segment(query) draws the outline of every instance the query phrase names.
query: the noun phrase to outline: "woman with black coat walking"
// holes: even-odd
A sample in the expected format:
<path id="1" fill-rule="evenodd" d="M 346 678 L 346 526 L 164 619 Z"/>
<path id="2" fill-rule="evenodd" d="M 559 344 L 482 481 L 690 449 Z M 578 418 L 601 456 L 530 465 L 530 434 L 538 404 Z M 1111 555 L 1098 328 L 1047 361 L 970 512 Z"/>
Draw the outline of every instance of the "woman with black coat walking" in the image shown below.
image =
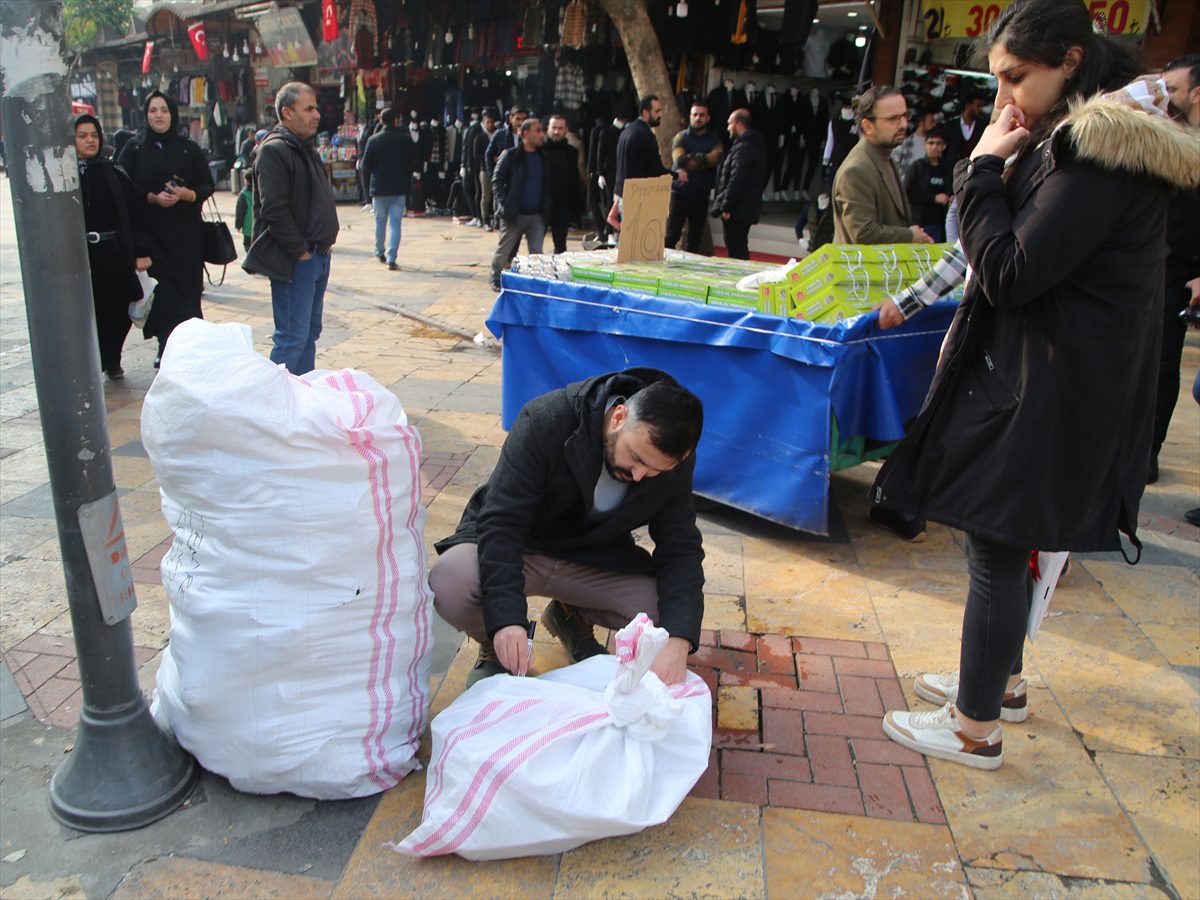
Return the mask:
<path id="1" fill-rule="evenodd" d="M 1022 721 L 1026 714 L 1026 684 L 1020 675 L 1030 599 L 1030 551 L 1110 551 L 1120 549 L 1123 532 L 1141 555 L 1135 532 L 1147 471 L 1161 329 L 1167 200 L 1175 187 L 1200 183 L 1200 142 L 1166 117 L 1161 83 L 1141 80 L 1114 94 L 1095 96 L 1129 83 L 1141 70 L 1131 50 L 1096 32 L 1082 1 L 1018 0 L 999 15 L 988 35 L 988 59 L 998 82 L 998 119 L 984 133 L 970 160 L 959 161 L 955 173 L 961 241 L 974 274 L 948 336 L 924 407 L 909 434 L 880 470 L 871 497 L 876 504 L 951 525 L 966 533 L 969 580 L 958 673 L 918 677 L 917 694 L 944 706 L 933 712 L 888 712 L 883 729 L 894 741 L 919 752 L 983 769 L 997 769 L 1003 758 L 999 720 Z"/>
<path id="2" fill-rule="evenodd" d="M 143 331 L 144 338 L 157 338 L 159 344 L 156 369 L 169 335 L 179 323 L 190 318 L 202 318 L 201 301 L 203 278 L 202 204 L 213 193 L 214 187 L 205 155 L 199 146 L 179 133 L 180 121 L 176 101 L 156 90 L 145 103 L 146 127 L 124 147 L 118 162 L 129 175 L 140 199 L 147 230 L 151 236 L 153 265 L 148 274 L 158 281 L 152 308 Z"/>
<path id="3" fill-rule="evenodd" d="M 123 343 L 131 327 L 127 305 L 142 298 L 142 288 L 135 272 L 147 270 L 151 264 L 149 240 L 141 228 L 140 207 L 128 176 L 103 155 L 104 136 L 100 123 L 94 116 L 84 114 L 74 120 L 75 143 L 80 172 L 80 188 L 88 240 L 87 244 L 101 367 L 111 380 L 124 378 L 121 360 Z"/>

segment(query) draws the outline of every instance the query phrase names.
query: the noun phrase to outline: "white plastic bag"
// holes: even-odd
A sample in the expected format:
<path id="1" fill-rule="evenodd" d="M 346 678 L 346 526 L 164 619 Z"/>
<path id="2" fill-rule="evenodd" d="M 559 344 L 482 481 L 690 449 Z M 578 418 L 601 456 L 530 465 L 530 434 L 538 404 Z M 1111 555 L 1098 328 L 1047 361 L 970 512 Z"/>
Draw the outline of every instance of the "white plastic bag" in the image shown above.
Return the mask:
<path id="1" fill-rule="evenodd" d="M 737 281 L 737 289 L 744 292 L 757 293 L 760 284 L 777 283 L 785 281 L 787 277 L 787 273 L 798 261 L 794 258 L 790 258 L 787 263 L 747 275 Z"/>
<path id="2" fill-rule="evenodd" d="M 420 439 L 395 396 L 360 371 L 314 372 L 299 379 L 253 350 L 248 326 L 189 320 L 175 329 L 142 411 L 142 438 L 160 484 L 163 512 L 174 531 L 174 543 L 160 566 L 172 613 L 171 639 L 158 671 L 156 712 L 204 767 L 225 776 L 240 790 L 331 798 L 362 796 L 390 788 L 418 765 L 413 757 L 427 718 L 431 610 L 422 533 L 426 514 L 420 503 Z"/>
<path id="3" fill-rule="evenodd" d="M 634 833 L 667 820 L 707 768 L 711 743 L 711 697 L 705 682 L 691 672 L 684 683 L 667 688 L 649 667 L 668 639 L 667 634 L 641 613 L 617 636 L 617 656 L 601 655 L 533 679 L 499 675 L 479 681 L 434 720 L 432 761 L 427 779 L 422 825 L 392 849 L 417 857 L 456 853 L 468 859 L 493 859 L 562 852 L 598 838 Z"/>
<path id="4" fill-rule="evenodd" d="M 142 298 L 129 304 L 128 309 L 128 314 L 134 326 L 143 328 L 152 308 L 157 280 L 151 277 L 144 271 L 137 271 L 137 275 L 142 291 Z"/>
<path id="5" fill-rule="evenodd" d="M 1049 606 L 1060 576 L 1067 562 L 1069 555 L 1068 551 L 1036 551 L 1037 577 L 1033 580 L 1031 609 L 1027 621 L 1027 634 L 1030 642 L 1035 641 L 1041 625 L 1048 612 Z"/>

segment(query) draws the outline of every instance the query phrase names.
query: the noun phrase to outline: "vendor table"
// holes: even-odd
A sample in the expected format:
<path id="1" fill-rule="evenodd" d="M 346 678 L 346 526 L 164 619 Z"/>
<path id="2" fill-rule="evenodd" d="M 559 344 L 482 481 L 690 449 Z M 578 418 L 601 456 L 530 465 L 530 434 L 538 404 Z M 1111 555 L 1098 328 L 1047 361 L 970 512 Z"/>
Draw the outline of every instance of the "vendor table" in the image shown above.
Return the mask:
<path id="1" fill-rule="evenodd" d="M 503 341 L 502 422 L 509 429 L 523 405 L 535 396 L 598 373 L 648 365 L 669 372 L 704 401 L 705 424 L 697 455 L 695 493 L 809 533 L 828 534 L 829 472 L 885 452 L 879 445 L 897 441 L 919 410 L 931 380 L 940 345 L 958 304 L 941 301 L 898 328 L 880 331 L 875 313 L 831 326 L 744 310 L 651 296 L 575 282 L 563 282 L 507 273 L 487 325 Z"/>

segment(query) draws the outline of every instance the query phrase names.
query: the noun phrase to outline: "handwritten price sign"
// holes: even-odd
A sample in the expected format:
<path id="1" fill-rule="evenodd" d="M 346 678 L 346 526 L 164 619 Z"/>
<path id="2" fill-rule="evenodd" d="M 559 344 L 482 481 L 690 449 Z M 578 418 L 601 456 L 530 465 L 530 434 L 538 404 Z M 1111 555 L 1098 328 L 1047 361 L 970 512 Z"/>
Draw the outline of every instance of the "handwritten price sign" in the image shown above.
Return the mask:
<path id="1" fill-rule="evenodd" d="M 1010 5 L 1014 0 L 927 0 L 923 4 L 922 26 L 927 40 L 946 38 L 976 38 L 985 34 L 1003 9 Z M 1149 0 L 1087 0 L 1089 14 L 1095 19 L 1102 16 L 1109 34 L 1117 35 L 1139 35 L 1145 32 Z"/>

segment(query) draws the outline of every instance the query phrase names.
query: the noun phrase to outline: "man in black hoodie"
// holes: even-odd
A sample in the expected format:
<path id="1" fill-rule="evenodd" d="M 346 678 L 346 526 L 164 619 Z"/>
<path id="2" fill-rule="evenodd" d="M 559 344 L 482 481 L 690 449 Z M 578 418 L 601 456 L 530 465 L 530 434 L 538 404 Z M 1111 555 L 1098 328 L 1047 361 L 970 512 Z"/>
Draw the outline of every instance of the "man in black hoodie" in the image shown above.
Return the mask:
<path id="1" fill-rule="evenodd" d="M 284 364 L 291 374 L 304 374 L 315 368 L 316 343 L 322 328 L 323 299 L 330 272 L 330 253 L 340 230 L 334 198 L 312 141 L 319 125 L 320 115 L 313 89 L 300 82 L 286 83 L 277 93 L 276 108 L 280 123 L 271 130 L 258 147 L 254 164 L 255 177 L 253 242 L 242 266 L 248 273 L 265 275 L 270 279 L 275 327 L 271 361 Z"/>
<path id="2" fill-rule="evenodd" d="M 535 398 L 525 405 L 508 435 L 490 480 L 474 492 L 454 534 L 435 545 L 441 557 L 428 576 L 436 609 L 444 619 L 479 642 L 482 650 L 468 683 L 505 671 L 523 676 L 529 667 L 528 596 L 551 597 L 541 619 L 577 662 L 605 651 L 593 634 L 593 625 L 620 628 L 642 611 L 672 636 L 652 668 L 669 685 L 685 679 L 687 654 L 697 649 L 703 612 L 703 551 L 692 503 L 695 450 L 703 426 L 701 401 L 664 371 L 638 368 L 594 377 Z M 631 531 L 648 524 L 653 554 L 635 544 Z"/>
<path id="3" fill-rule="evenodd" d="M 759 221 L 762 203 L 762 192 L 767 176 L 767 156 L 765 142 L 760 132 L 751 127 L 751 116 L 747 109 L 736 109 L 729 116 L 727 125 L 732 144 L 718 171 L 711 213 L 713 218 L 720 217 L 723 221 L 725 245 L 730 258 L 749 260 L 748 235 L 750 227 Z"/>

